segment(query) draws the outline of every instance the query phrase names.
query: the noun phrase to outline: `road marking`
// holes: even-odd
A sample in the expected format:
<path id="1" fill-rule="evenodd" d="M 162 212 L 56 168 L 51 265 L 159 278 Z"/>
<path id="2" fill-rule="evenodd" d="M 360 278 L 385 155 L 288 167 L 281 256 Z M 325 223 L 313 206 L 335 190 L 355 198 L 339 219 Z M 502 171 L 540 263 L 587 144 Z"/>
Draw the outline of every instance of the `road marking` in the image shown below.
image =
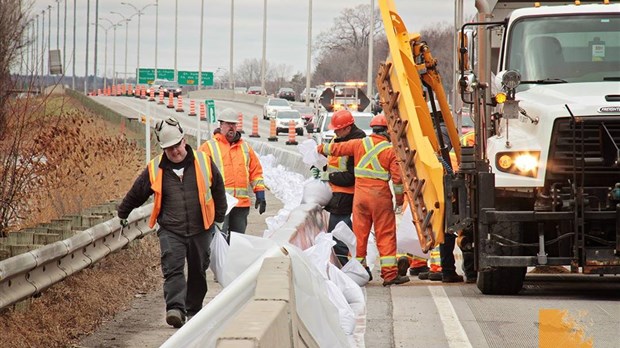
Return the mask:
<path id="1" fill-rule="evenodd" d="M 436 306 L 444 328 L 444 332 L 450 348 L 471 348 L 472 346 L 463 327 L 460 323 L 459 319 L 443 287 L 435 286 L 429 286 L 428 288 L 431 295 Z"/>

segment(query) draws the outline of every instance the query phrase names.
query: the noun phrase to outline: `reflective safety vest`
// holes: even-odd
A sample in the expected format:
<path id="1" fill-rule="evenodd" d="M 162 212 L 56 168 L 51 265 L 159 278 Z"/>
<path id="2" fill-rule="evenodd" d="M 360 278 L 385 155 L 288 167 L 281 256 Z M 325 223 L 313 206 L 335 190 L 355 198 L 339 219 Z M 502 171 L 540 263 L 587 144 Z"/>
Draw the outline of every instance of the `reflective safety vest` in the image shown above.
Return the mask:
<path id="1" fill-rule="evenodd" d="M 239 200 L 236 207 L 250 207 L 250 202 L 249 187 L 255 192 L 265 190 L 262 169 L 257 156 L 247 143 L 242 140 L 232 145 L 226 139 L 224 135 L 220 134 L 216 134 L 212 139 L 204 143 L 199 149 L 210 154 L 224 181 L 226 192 Z"/>
<path id="2" fill-rule="evenodd" d="M 204 228 L 209 229 L 214 222 L 215 206 L 213 201 L 211 192 L 212 176 L 210 159 L 207 153 L 193 150 L 194 160 L 199 198 L 203 220 Z M 151 188 L 154 192 L 154 204 L 149 223 L 150 228 L 154 227 L 161 208 L 163 175 L 163 170 L 159 166 L 163 155 L 159 155 L 149 162 L 148 167 Z"/>
<path id="3" fill-rule="evenodd" d="M 327 171 L 328 173 L 347 172 L 347 164 L 349 157 L 347 156 L 339 156 L 341 157 L 330 155 L 328 156 Z M 347 187 L 339 186 L 329 182 L 330 185 L 333 192 L 338 192 L 350 194 L 354 194 L 354 186 Z M 331 140 L 333 142 L 335 138 Z"/>
<path id="4" fill-rule="evenodd" d="M 382 141 L 376 144 L 373 143 L 372 138 L 368 137 L 361 140 L 364 147 L 365 153 L 359 160 L 354 169 L 356 178 L 365 178 L 376 179 L 384 181 L 390 181 L 390 173 L 381 164 L 378 157 L 380 153 L 393 146 L 387 141 Z M 393 184 L 394 194 L 403 194 L 404 188 L 402 184 Z"/>

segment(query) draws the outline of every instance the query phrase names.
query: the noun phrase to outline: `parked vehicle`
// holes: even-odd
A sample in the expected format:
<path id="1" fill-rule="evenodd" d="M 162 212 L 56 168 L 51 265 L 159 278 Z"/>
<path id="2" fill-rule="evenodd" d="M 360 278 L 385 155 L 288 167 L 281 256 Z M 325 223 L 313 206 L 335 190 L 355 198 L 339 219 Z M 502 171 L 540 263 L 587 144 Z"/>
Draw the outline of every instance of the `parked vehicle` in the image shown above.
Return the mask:
<path id="1" fill-rule="evenodd" d="M 315 109 L 312 107 L 300 106 L 302 107 L 296 107 L 295 109 L 299 111 L 303 120 L 304 120 L 304 125 L 306 125 L 313 120 L 315 113 Z"/>
<path id="2" fill-rule="evenodd" d="M 307 100 L 313 102 L 315 99 L 317 89 L 315 88 L 310 88 L 309 90 L 305 89 L 302 91 L 299 97 L 299 101 L 301 102 L 305 102 L 307 98 Z"/>
<path id="3" fill-rule="evenodd" d="M 298 110 L 288 109 L 290 110 L 283 109 L 281 110 L 277 110 L 275 114 L 276 126 L 276 134 L 277 136 L 280 132 L 287 133 L 289 132 L 289 125 L 292 120 L 295 124 L 296 134 L 301 136 L 303 135 L 304 121 L 302 120 L 300 112 Z"/>
<path id="4" fill-rule="evenodd" d="M 275 117 L 277 110 L 286 109 L 292 109 L 290 104 L 287 100 L 279 98 L 269 98 L 267 102 L 263 105 L 263 119 L 268 120 Z"/>
<path id="5" fill-rule="evenodd" d="M 168 97 L 168 96 L 171 92 L 175 98 L 182 94 L 182 87 L 175 81 L 167 81 L 162 84 L 161 89 L 164 95 L 164 97 Z"/>
<path id="6" fill-rule="evenodd" d="M 247 91 L 247 94 L 261 95 L 262 93 L 262 88 L 259 86 L 250 86 Z"/>
<path id="7" fill-rule="evenodd" d="M 329 143 L 335 136 L 334 131 L 329 129 L 328 127 L 331 121 L 333 113 L 324 113 L 318 117 L 317 126 L 313 135 L 313 137 L 318 144 L 325 143 Z M 355 120 L 355 125 L 359 128 L 363 130 L 368 135 L 372 134 L 372 129 L 370 126 L 371 119 L 375 116 L 371 113 L 365 112 L 354 112 L 353 110 L 352 114 Z"/>
<path id="8" fill-rule="evenodd" d="M 278 99 L 279 98 L 286 99 L 290 101 L 295 101 L 296 97 L 296 95 L 295 91 L 291 88 L 285 87 L 281 87 L 283 88 L 280 88 L 277 94 Z"/>

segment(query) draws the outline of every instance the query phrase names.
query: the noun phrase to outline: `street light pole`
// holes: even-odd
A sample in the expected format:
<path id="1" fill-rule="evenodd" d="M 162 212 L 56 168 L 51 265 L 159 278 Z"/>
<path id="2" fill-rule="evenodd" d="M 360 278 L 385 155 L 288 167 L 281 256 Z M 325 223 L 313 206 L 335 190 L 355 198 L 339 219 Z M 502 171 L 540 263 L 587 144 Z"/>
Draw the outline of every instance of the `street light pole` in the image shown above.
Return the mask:
<path id="1" fill-rule="evenodd" d="M 229 88 L 233 93 L 234 94 L 234 68 L 233 64 L 234 42 L 234 0 L 231 0 L 231 17 L 230 40 L 230 51 L 229 74 Z"/>
<path id="2" fill-rule="evenodd" d="M 39 77 L 39 81 L 41 92 L 42 94 L 44 85 L 43 81 L 44 73 L 45 69 L 44 68 L 45 44 L 45 10 L 43 10 L 41 14 L 41 51 L 40 57 L 41 61 L 41 73 Z"/>
<path id="3" fill-rule="evenodd" d="M 59 47 L 59 37 L 60 19 L 60 0 L 56 0 L 57 6 L 57 32 L 56 39 L 57 37 L 56 44 L 57 42 L 56 48 L 58 51 Z"/>
<path id="4" fill-rule="evenodd" d="M 151 6 L 153 6 L 156 4 L 149 4 L 145 6 L 141 9 L 136 8 L 133 4 L 128 3 L 124 2 L 121 2 L 122 5 L 126 5 L 130 6 L 135 10 L 136 10 L 138 17 L 138 29 L 137 48 L 137 52 L 136 75 L 136 86 L 139 82 L 140 72 L 139 68 L 140 66 L 140 47 L 141 23 L 141 19 L 142 11 Z"/>
<path id="5" fill-rule="evenodd" d="M 127 80 L 127 62 L 128 32 L 128 28 L 131 18 L 132 17 L 128 18 L 121 14 L 117 12 L 111 12 L 111 14 L 116 14 L 122 17 L 125 22 L 126 29 L 125 38 L 125 53 L 124 78 L 124 82 L 123 82 L 126 86 Z"/>
<path id="6" fill-rule="evenodd" d="M 204 12 L 204 0 L 202 0 L 201 3 L 201 11 L 200 32 L 199 57 L 199 62 L 198 67 L 199 65 L 198 80 L 198 90 L 202 89 L 202 64 L 203 44 Z M 197 134 L 198 139 L 200 139 L 200 134 Z"/>
<path id="7" fill-rule="evenodd" d="M 371 0 L 371 4 L 370 9 L 371 9 L 370 18 L 370 25 L 368 43 L 369 46 L 368 57 L 367 86 L 367 93 L 369 98 L 372 98 L 373 92 L 373 60 L 374 40 L 375 18 L 375 13 L 374 0 Z"/>
<path id="8" fill-rule="evenodd" d="M 265 83 L 266 58 L 266 45 L 267 11 L 267 0 L 264 0 L 264 5 L 263 28 L 263 42 L 262 53 L 261 76 L 261 94 L 266 96 Z"/>
<path id="9" fill-rule="evenodd" d="M 155 53 L 154 57 L 155 57 L 154 78 L 157 79 L 158 77 L 158 59 L 157 61 L 158 55 L 158 18 L 159 8 L 158 6 L 159 0 L 156 0 L 155 7 L 156 5 L 156 13 L 155 34 Z"/>
<path id="10" fill-rule="evenodd" d="M 86 28 L 86 48 L 85 65 L 85 69 L 84 90 L 84 94 L 87 95 L 88 93 L 88 65 L 89 57 L 88 59 L 89 47 L 89 25 L 87 25 Z M 88 23 L 90 19 L 89 20 L 90 12 L 90 0 L 87 0 L 87 14 L 86 23 Z"/>
<path id="11" fill-rule="evenodd" d="M 77 0 L 74 0 L 73 7 L 73 40 L 72 61 L 72 68 L 73 72 L 72 77 L 72 89 L 75 90 L 76 80 L 76 61 L 75 63 L 76 57 L 75 53 L 76 51 L 76 6 Z"/>
<path id="12" fill-rule="evenodd" d="M 105 90 L 107 87 L 107 53 L 108 33 L 109 29 L 113 27 L 112 26 L 111 27 L 106 29 L 102 24 L 97 24 L 104 30 L 105 34 L 104 54 L 104 58 L 103 79 L 103 89 Z"/>
<path id="13" fill-rule="evenodd" d="M 62 63 L 63 69 L 63 75 L 66 75 L 66 39 L 67 19 L 67 4 L 68 0 L 64 0 L 64 15 L 63 20 L 64 24 L 63 41 L 63 59 Z"/>
<path id="14" fill-rule="evenodd" d="M 312 0 L 309 0 L 308 21 L 307 47 L 307 64 L 306 69 L 307 67 L 306 78 L 306 88 L 305 105 L 309 107 L 309 99 L 311 84 L 311 62 L 312 40 Z"/>
<path id="15" fill-rule="evenodd" d="M 175 27 L 174 34 L 175 32 L 174 49 L 174 81 L 178 81 L 177 59 L 177 49 L 178 29 L 178 0 L 175 0 Z"/>
<path id="16" fill-rule="evenodd" d="M 98 54 L 98 16 L 99 0 L 96 0 L 95 3 L 96 4 L 95 9 L 95 33 L 94 54 L 94 67 L 93 90 L 97 90 L 98 83 L 97 82 L 97 70 L 98 64 L 97 66 Z"/>

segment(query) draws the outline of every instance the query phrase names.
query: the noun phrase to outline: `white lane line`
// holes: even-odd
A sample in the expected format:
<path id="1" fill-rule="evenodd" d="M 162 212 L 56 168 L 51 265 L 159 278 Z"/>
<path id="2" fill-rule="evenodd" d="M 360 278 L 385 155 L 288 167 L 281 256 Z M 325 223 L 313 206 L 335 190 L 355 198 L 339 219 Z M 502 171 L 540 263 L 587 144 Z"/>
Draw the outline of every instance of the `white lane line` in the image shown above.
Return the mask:
<path id="1" fill-rule="evenodd" d="M 457 315 L 443 287 L 439 286 L 429 286 L 428 288 L 431 295 L 436 306 L 443 325 L 445 335 L 450 348 L 471 348 L 472 346 L 462 325 L 461 325 Z"/>

